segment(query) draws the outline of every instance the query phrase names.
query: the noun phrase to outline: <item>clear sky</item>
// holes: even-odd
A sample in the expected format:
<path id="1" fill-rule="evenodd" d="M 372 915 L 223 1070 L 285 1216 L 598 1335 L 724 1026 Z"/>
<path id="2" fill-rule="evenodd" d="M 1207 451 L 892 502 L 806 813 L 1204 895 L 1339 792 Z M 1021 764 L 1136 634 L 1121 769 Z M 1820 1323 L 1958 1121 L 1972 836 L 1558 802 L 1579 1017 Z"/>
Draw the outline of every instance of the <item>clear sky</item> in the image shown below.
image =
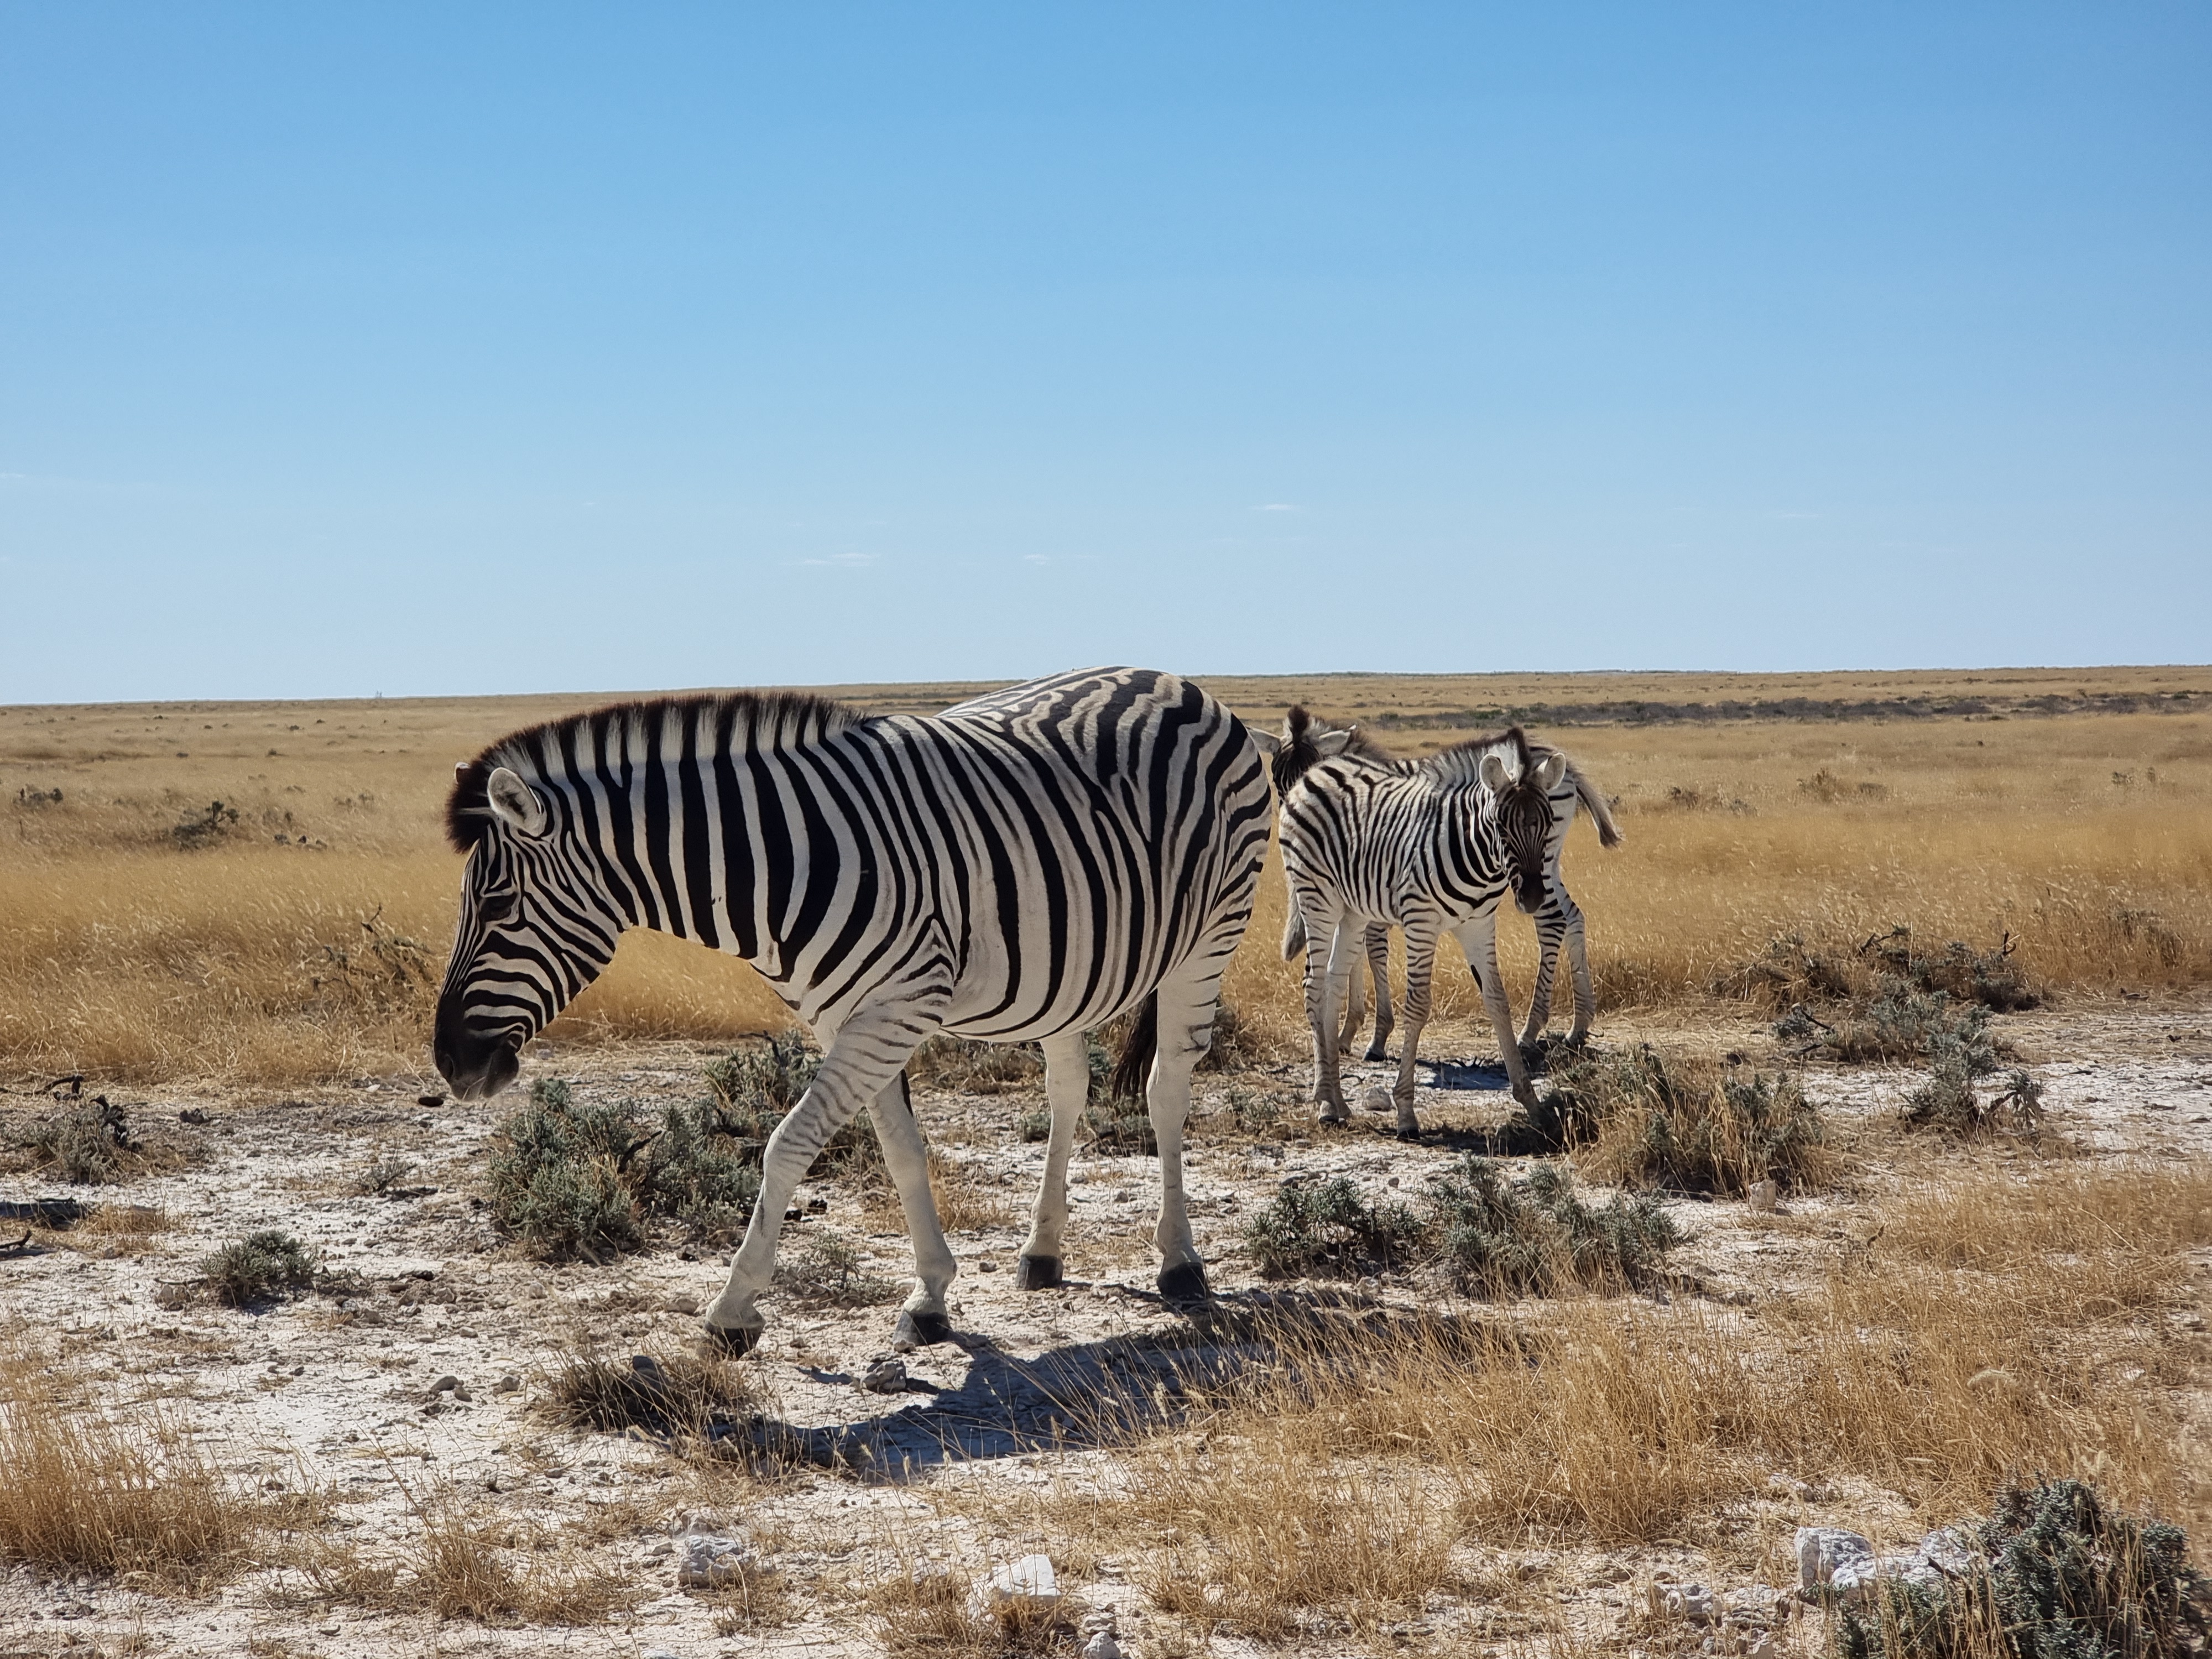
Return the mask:
<path id="1" fill-rule="evenodd" d="M 0 3 L 0 702 L 471 692 L 1010 676 L 1119 660 L 1195 672 L 1946 665 L 2212 659 L 2212 8 L 2203 4 L 1040 5 L 106 5 Z"/>

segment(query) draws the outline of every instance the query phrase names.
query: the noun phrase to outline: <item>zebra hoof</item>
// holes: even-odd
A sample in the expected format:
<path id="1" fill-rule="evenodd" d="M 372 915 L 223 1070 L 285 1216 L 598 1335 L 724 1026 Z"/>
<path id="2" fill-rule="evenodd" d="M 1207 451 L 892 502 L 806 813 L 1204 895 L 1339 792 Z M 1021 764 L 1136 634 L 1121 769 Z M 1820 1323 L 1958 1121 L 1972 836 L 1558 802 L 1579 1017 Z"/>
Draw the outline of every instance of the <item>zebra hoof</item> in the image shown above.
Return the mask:
<path id="1" fill-rule="evenodd" d="M 1062 1261 L 1060 1257 L 1023 1255 L 1018 1258 L 1014 1283 L 1017 1289 L 1025 1291 L 1039 1291 L 1060 1286 L 1063 1282 Z"/>
<path id="2" fill-rule="evenodd" d="M 1421 1132 L 1417 1119 L 1409 1116 L 1400 1120 L 1395 1130 L 1395 1137 L 1400 1142 L 1414 1143 L 1419 1141 Z"/>
<path id="3" fill-rule="evenodd" d="M 732 1358 L 743 1358 L 750 1353 L 759 1344 L 764 1328 L 720 1327 L 709 1324 L 705 1327 L 706 1339 L 715 1348 Z"/>
<path id="4" fill-rule="evenodd" d="M 1201 1262 L 1188 1262 L 1162 1271 L 1156 1282 L 1162 1298 L 1172 1311 L 1187 1315 L 1211 1309 L 1213 1300 Z"/>
<path id="5" fill-rule="evenodd" d="M 1389 1056 L 1379 1043 L 1367 1049 L 1364 1058 L 1365 1061 L 1372 1063 L 1386 1062 Z"/>
<path id="6" fill-rule="evenodd" d="M 953 1340 L 953 1330 L 945 1314 L 902 1312 L 895 1326 L 890 1345 L 895 1352 L 909 1352 L 919 1347 L 945 1343 Z"/>

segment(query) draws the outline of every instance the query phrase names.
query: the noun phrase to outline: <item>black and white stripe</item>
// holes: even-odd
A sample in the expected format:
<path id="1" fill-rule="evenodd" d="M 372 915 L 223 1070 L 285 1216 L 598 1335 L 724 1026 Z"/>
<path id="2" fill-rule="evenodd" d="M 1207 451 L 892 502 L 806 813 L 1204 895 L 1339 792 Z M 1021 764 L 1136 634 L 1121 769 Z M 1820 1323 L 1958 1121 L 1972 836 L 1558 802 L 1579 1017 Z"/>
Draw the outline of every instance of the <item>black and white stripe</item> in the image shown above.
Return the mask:
<path id="1" fill-rule="evenodd" d="M 1394 1098 L 1401 1134 L 1418 1133 L 1412 1095 L 1419 1034 L 1428 1018 L 1436 943 L 1445 932 L 1457 938 L 1476 975 L 1517 1098 L 1533 1104 L 1533 1092 L 1513 1035 L 1495 959 L 1495 923 L 1498 902 L 1510 889 L 1520 908 L 1558 931 L 1539 938 L 1548 960 L 1562 938 L 1580 944 L 1580 915 L 1558 880 L 1559 852 L 1577 799 L 1590 802 L 1602 834 L 1613 828 L 1601 796 L 1559 752 L 1529 744 L 1519 729 L 1472 740 L 1419 761 L 1393 761 L 1350 734 L 1316 730 L 1303 709 L 1293 709 L 1282 739 L 1270 742 L 1280 797 L 1280 838 L 1294 921 L 1285 938 L 1304 932 L 1307 1010 L 1316 1048 L 1315 1093 L 1325 1121 L 1347 1118 L 1339 1073 L 1339 1014 L 1360 957 L 1378 955 L 1376 929 L 1398 925 L 1407 932 L 1407 973 L 1404 1042 Z M 1588 969 L 1577 948 L 1578 1030 L 1587 1028 Z M 1548 1015 L 1548 973 L 1532 1014 L 1532 1036 Z"/>
<path id="2" fill-rule="evenodd" d="M 437 1061 L 460 1096 L 476 1098 L 514 1079 L 520 1047 L 606 966 L 622 931 L 641 926 L 694 939 L 750 961 L 823 1043 L 825 1060 L 814 1084 L 769 1139 L 760 1200 L 708 1327 L 738 1346 L 750 1346 L 789 1194 L 828 1139 L 863 1107 L 871 1109 L 915 1240 L 919 1285 L 900 1323 L 908 1337 L 942 1335 L 952 1261 L 941 1237 L 902 1079 L 905 1059 L 933 1031 L 1042 1045 L 1053 1121 L 1045 1176 L 1019 1277 L 1034 1288 L 1059 1280 L 1066 1161 L 1089 1082 L 1083 1034 L 1115 1015 L 1142 1007 L 1146 1042 L 1157 1034 L 1147 1097 L 1162 1159 L 1161 1289 L 1181 1299 L 1206 1293 L 1182 1194 L 1180 1146 L 1191 1070 L 1209 1041 L 1220 975 L 1243 931 L 1267 832 L 1267 781 L 1257 745 L 1235 716 L 1188 682 L 1152 671 L 1103 668 L 1022 684 L 929 717 L 872 716 L 813 697 L 758 695 L 680 698 L 617 706 L 514 734 L 461 769 L 448 815 L 453 841 L 470 853 L 457 944 L 437 1012 Z"/>

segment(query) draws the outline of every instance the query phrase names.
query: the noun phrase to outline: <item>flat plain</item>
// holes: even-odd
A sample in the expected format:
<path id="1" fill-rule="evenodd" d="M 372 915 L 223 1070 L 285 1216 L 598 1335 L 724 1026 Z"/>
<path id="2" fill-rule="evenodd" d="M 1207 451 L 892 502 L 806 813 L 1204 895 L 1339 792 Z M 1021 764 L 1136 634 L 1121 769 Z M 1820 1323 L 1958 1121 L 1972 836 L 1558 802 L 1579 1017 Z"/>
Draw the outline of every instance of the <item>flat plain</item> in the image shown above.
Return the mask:
<path id="1" fill-rule="evenodd" d="M 2212 669 L 1796 676 L 1339 677 L 1204 682 L 1248 720 L 1274 726 L 1293 701 L 1417 755 L 1514 720 L 1576 755 L 1618 805 L 1622 848 L 1576 828 L 1565 875 L 1590 919 L 1599 1077 L 1553 1068 L 1610 1115 L 1601 1133 L 1528 1149 L 1464 969 L 1449 973 L 1422 1067 L 1423 1144 L 1313 1126 L 1276 869 L 1229 980 L 1237 1052 L 1203 1078 L 1192 1134 L 1196 1223 L 1224 1310 L 1195 1328 L 1149 1302 L 1153 1165 L 1104 1117 L 1079 1158 L 1068 1287 L 1036 1296 L 1009 1282 L 1042 1149 L 1023 1137 L 1042 1092 L 1026 1071 L 955 1054 L 918 1083 L 960 1269 L 959 1344 L 911 1354 L 902 1392 L 860 1388 L 887 1335 L 906 1247 L 878 1178 L 851 1167 L 810 1181 L 760 1355 L 697 1372 L 738 1436 L 576 1416 L 580 1382 L 646 1352 L 676 1374 L 727 1247 L 657 1222 L 625 1249 L 549 1260 L 488 1206 L 512 1100 L 447 1103 L 423 1051 L 460 868 L 438 830 L 452 766 L 501 732 L 604 697 L 0 709 L 0 1200 L 89 1204 L 88 1219 L 27 1209 L 0 1267 L 0 1651 L 33 1653 L 1073 1653 L 1108 1622 L 1127 1654 L 1821 1651 L 1833 1616 L 1755 1586 L 1795 1586 L 1794 1528 L 1832 1523 L 1894 1546 L 1986 1510 L 2002 1480 L 2078 1474 L 2117 1503 L 2202 1528 L 2212 1516 L 2205 1304 L 2212 1239 Z M 632 935 L 609 973 L 534 1048 L 526 1073 L 652 1123 L 785 1017 L 749 969 L 676 941 Z M 1569 1168 L 1590 1212 L 1642 1200 L 1681 1237 L 1637 1272 L 1485 1280 L 1443 1245 L 1445 1200 L 1477 1155 L 1523 1194 L 1543 1168 Z M 1978 1112 L 2019 1072 L 2037 1085 L 2041 1120 L 1931 1126 L 1917 1109 L 1938 1054 L 1838 1038 L 1899 1006 L 1949 1030 L 1894 981 L 1936 971 L 1953 940 L 2008 987 L 1983 1012 L 1996 1069 L 1966 1085 Z M 1818 1142 L 1691 1173 L 1648 1152 L 1737 1087 L 1796 1090 Z M 233 1308 L 209 1288 L 207 1257 L 258 1230 L 283 1231 L 316 1255 L 314 1283 Z M 1069 1601 L 1031 1623 L 967 1613 L 975 1577 L 1032 1551 L 1051 1556 Z M 52 1129 L 102 1096 L 130 1125 L 104 1183 L 70 1183 Z M 719 1589 L 678 1588 L 677 1529 L 699 1516 L 749 1543 L 752 1565 Z M 1368 1218 L 1304 1259 L 1278 1249 L 1295 1194 L 1332 1188 Z M 984 687 L 834 687 L 866 708 L 926 713 Z M 1697 1623 L 1680 1593 L 1693 1583 L 1741 1597 L 1729 1624 Z M 1501 927 L 1516 1008 L 1524 1005 L 1532 942 L 1517 919 Z M 1683 1085 L 1654 1093 L 1645 1044 Z"/>

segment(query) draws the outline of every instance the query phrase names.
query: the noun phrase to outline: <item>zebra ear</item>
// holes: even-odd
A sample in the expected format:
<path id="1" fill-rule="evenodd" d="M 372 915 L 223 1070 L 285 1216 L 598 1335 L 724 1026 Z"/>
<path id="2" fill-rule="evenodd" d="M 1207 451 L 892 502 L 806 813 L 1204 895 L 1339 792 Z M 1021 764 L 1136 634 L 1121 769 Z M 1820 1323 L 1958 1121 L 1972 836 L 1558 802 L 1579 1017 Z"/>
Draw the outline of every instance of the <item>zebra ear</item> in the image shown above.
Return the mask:
<path id="1" fill-rule="evenodd" d="M 1503 793 L 1510 786 L 1511 779 L 1502 757 L 1494 752 L 1484 754 L 1480 768 L 1480 776 L 1484 786 L 1494 794 Z"/>
<path id="2" fill-rule="evenodd" d="M 1357 736 L 1357 727 L 1346 729 L 1325 731 L 1314 739 L 1315 750 L 1322 757 L 1326 758 L 1341 754 L 1352 744 Z"/>
<path id="3" fill-rule="evenodd" d="M 1274 734 L 1256 727 L 1247 727 L 1248 731 L 1264 757 L 1272 759 L 1279 753 L 1283 744 L 1283 740 Z"/>
<path id="4" fill-rule="evenodd" d="M 487 799 L 495 815 L 526 836 L 536 837 L 544 833 L 550 817 L 542 799 L 514 771 L 502 766 L 493 770 L 487 781 Z"/>
<path id="5" fill-rule="evenodd" d="M 1565 774 L 1567 761 L 1565 755 L 1555 751 L 1545 759 L 1538 769 L 1537 778 L 1540 787 L 1547 794 L 1557 788 Z"/>

